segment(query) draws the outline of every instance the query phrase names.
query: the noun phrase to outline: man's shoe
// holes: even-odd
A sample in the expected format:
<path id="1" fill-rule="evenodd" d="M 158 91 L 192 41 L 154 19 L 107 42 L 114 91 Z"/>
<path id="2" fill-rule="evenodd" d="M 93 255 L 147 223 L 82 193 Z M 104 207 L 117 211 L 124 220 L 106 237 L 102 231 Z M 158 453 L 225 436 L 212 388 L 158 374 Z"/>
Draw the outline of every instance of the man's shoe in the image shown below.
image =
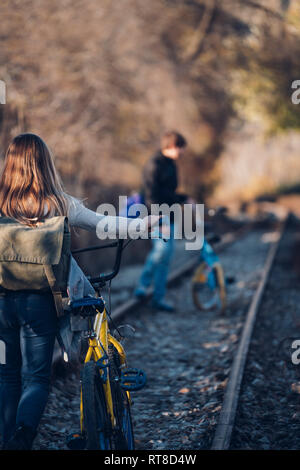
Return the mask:
<path id="1" fill-rule="evenodd" d="M 164 311 L 169 312 L 174 312 L 175 310 L 174 306 L 164 301 L 153 301 L 152 303 L 152 307 L 156 310 Z"/>
<path id="2" fill-rule="evenodd" d="M 138 287 L 134 292 L 135 297 L 140 300 L 141 300 L 145 299 L 147 294 L 146 289 L 147 288 L 142 287 Z"/>
<path id="3" fill-rule="evenodd" d="M 7 443 L 4 444 L 3 447 L 4 450 L 30 450 L 32 446 L 36 433 L 31 427 L 21 424 L 16 430 L 14 434 Z"/>

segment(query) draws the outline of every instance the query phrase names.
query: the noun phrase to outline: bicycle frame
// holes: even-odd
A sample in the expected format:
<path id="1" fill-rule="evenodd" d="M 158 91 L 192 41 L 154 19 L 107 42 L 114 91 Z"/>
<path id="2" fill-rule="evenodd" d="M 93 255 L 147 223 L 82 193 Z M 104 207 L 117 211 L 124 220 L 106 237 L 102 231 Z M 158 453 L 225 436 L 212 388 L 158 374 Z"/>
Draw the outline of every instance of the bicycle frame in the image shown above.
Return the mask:
<path id="1" fill-rule="evenodd" d="M 121 366 L 126 366 L 126 357 L 124 349 L 120 343 L 109 333 L 106 309 L 104 309 L 102 313 L 97 310 L 97 314 L 92 328 L 88 336 L 88 350 L 85 357 L 84 363 L 92 360 L 99 363 L 99 372 L 102 377 L 107 409 L 107 411 L 110 417 L 112 428 L 116 427 L 116 421 L 113 408 L 113 403 L 109 378 L 108 355 L 107 353 L 109 342 L 117 349 L 119 355 Z M 82 397 L 81 395 L 80 410 L 80 421 L 81 431 L 83 431 L 83 412 Z M 126 391 L 129 400 L 131 403 L 130 393 Z"/>
<path id="2" fill-rule="evenodd" d="M 109 368 L 108 347 L 110 343 L 114 346 L 118 353 L 121 367 L 127 366 L 125 352 L 122 346 L 109 332 L 106 308 L 102 313 L 96 309 L 96 315 L 93 326 L 91 324 L 88 336 L 88 349 L 85 358 L 84 363 L 91 361 L 95 361 L 99 366 L 99 373 L 102 380 L 104 392 L 107 411 L 111 421 L 112 429 L 116 428 L 117 422 L 114 412 L 114 408 L 110 382 L 109 377 L 110 372 Z M 119 239 L 118 241 L 103 245 L 74 250 L 73 253 L 78 253 L 106 248 L 116 247 L 117 249 L 113 270 L 107 273 L 101 274 L 95 277 L 88 277 L 89 281 L 94 287 L 96 291 L 100 294 L 100 290 L 106 283 L 114 278 L 118 274 L 120 267 L 122 251 L 129 242 L 124 246 L 124 239 Z M 80 422 L 81 432 L 84 432 L 84 421 L 83 410 L 82 391 L 81 389 L 80 412 Z M 132 404 L 130 393 L 127 389 L 126 392 L 129 404 Z"/>

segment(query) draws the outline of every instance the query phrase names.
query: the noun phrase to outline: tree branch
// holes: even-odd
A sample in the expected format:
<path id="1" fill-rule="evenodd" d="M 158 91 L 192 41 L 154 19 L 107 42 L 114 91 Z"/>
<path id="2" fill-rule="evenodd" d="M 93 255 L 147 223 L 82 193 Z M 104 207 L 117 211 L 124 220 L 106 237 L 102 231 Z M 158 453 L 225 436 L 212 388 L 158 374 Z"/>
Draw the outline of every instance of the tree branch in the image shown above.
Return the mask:
<path id="1" fill-rule="evenodd" d="M 212 23 L 215 12 L 217 6 L 218 0 L 205 0 L 204 11 L 203 15 L 200 22 L 199 26 L 195 32 L 186 51 L 185 56 L 186 61 L 193 61 L 195 57 L 197 57 L 201 52 L 203 48 L 205 38 Z"/>

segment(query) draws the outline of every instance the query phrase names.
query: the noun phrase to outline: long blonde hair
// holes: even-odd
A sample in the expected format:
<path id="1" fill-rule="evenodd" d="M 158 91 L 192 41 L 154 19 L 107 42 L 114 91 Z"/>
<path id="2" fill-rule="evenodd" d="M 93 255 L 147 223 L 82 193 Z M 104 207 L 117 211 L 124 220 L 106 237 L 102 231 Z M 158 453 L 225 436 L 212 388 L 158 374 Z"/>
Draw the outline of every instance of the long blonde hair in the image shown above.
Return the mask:
<path id="1" fill-rule="evenodd" d="M 22 223 L 33 225 L 45 218 L 54 215 L 67 215 L 68 202 L 64 194 L 63 188 L 55 168 L 51 154 L 47 146 L 39 136 L 29 133 L 25 133 L 15 137 L 9 146 L 6 154 L 3 171 L 0 181 L 0 211 L 2 215 L 15 218 Z"/>

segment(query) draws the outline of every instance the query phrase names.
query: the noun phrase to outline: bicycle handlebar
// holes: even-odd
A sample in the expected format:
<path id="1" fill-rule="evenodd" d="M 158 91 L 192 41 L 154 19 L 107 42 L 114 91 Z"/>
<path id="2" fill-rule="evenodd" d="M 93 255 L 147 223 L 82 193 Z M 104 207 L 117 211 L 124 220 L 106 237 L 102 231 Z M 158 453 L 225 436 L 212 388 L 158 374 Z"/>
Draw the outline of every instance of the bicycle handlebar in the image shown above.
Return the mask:
<path id="1" fill-rule="evenodd" d="M 217 243 L 221 241 L 221 236 L 216 234 L 212 234 L 209 236 L 205 236 L 205 240 L 206 239 L 208 243 L 213 244 Z"/>
<path id="2" fill-rule="evenodd" d="M 114 266 L 112 271 L 108 273 L 103 273 L 98 276 L 94 277 L 86 276 L 91 284 L 95 284 L 99 283 L 103 285 L 108 281 L 116 277 L 119 271 L 121 262 L 123 247 L 124 249 L 124 239 L 118 239 L 117 241 L 103 245 L 99 245 L 83 248 L 72 250 L 71 254 L 76 254 L 100 249 L 111 248 L 117 247 L 117 249 Z M 166 239 L 162 238 L 165 243 Z M 125 246 L 127 246 L 128 242 Z"/>
<path id="3" fill-rule="evenodd" d="M 103 245 L 98 245 L 85 248 L 72 250 L 72 254 L 101 249 L 117 247 L 114 265 L 113 270 L 110 272 L 101 274 L 95 277 L 87 277 L 90 283 L 93 284 L 99 283 L 104 284 L 108 281 L 112 279 L 118 274 L 120 267 L 121 261 L 124 242 L 124 239 L 120 239 L 115 242 L 109 244 Z"/>

